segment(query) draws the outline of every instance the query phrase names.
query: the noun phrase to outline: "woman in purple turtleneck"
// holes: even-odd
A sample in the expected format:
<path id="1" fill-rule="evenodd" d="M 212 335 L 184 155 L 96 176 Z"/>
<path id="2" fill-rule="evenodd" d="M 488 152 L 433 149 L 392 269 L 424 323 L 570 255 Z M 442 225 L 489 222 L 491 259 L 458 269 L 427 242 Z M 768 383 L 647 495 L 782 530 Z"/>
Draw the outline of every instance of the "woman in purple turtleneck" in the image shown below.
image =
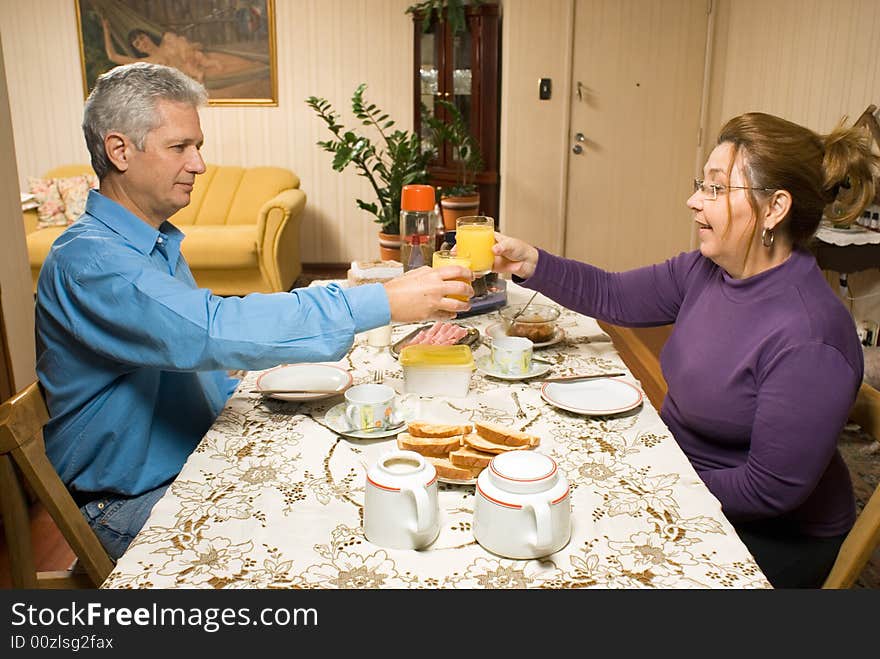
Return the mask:
<path id="1" fill-rule="evenodd" d="M 776 587 L 820 587 L 856 514 L 848 470 L 835 446 L 863 378 L 863 354 L 852 317 L 832 291 L 806 246 L 816 230 L 826 206 L 836 201 L 846 223 L 854 220 L 874 196 L 873 172 L 879 164 L 860 131 L 840 127 L 826 137 L 769 114 L 748 113 L 727 122 L 688 201 L 699 235 L 699 251 L 681 254 L 661 264 L 616 274 L 550 254 L 514 238 L 497 235 L 495 269 L 577 311 L 624 327 L 676 324 L 661 354 L 662 370 L 669 388 L 660 415 L 771 582 Z"/>

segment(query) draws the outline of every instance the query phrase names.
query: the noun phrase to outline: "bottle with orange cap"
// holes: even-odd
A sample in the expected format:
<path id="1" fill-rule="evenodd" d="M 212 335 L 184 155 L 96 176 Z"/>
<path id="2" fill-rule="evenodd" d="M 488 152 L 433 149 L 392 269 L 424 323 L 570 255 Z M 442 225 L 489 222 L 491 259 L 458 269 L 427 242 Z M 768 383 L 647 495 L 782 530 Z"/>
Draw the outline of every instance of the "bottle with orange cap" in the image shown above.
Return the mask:
<path id="1" fill-rule="evenodd" d="M 403 186 L 401 197 L 400 228 L 401 242 L 401 260 L 406 271 L 426 265 L 431 265 L 435 244 L 435 216 L 434 211 L 436 203 L 434 187 L 429 185 L 410 184 Z"/>

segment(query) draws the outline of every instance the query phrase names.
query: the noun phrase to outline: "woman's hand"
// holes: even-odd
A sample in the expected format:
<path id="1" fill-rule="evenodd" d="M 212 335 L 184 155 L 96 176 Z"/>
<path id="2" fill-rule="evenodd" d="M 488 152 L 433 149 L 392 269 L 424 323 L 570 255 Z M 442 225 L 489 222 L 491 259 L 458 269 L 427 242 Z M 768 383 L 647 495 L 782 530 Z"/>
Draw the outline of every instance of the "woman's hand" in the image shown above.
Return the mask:
<path id="1" fill-rule="evenodd" d="M 407 322 L 425 320 L 448 320 L 454 318 L 456 313 L 470 310 L 470 304 L 448 297 L 452 295 L 470 298 L 474 293 L 473 288 L 466 281 L 473 279 L 469 269 L 450 265 L 437 268 L 426 266 L 408 271 L 404 275 L 385 282 L 384 286 L 388 297 L 392 321 Z"/>
<path id="2" fill-rule="evenodd" d="M 498 273 L 507 273 L 514 274 L 524 279 L 528 278 L 534 273 L 538 259 L 538 250 L 524 241 L 495 232 L 496 241 L 493 247 L 495 258 L 492 270 Z"/>

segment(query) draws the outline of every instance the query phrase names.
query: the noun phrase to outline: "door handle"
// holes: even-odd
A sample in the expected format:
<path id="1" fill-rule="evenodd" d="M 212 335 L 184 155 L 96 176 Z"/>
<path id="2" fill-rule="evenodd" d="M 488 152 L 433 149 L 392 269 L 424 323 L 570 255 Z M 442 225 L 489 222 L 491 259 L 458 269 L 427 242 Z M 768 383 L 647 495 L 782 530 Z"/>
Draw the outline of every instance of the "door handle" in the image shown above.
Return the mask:
<path id="1" fill-rule="evenodd" d="M 580 144 L 574 144 L 572 148 L 572 152 L 577 155 L 582 153 L 583 151 L 583 146 Z"/>

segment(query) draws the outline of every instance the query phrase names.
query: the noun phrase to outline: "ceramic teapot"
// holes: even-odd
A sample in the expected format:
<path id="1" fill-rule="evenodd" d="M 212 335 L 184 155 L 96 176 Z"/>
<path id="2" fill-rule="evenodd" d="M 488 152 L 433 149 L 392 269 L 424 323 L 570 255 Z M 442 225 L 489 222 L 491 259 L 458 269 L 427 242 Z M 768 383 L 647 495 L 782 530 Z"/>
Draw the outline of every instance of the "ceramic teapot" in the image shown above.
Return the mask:
<path id="1" fill-rule="evenodd" d="M 366 478 L 363 521 L 365 537 L 372 543 L 383 547 L 397 549 L 419 549 L 433 543 L 440 531 L 437 477 L 435 467 L 422 456 L 414 451 L 394 450 L 383 455 L 367 472 Z"/>
<path id="2" fill-rule="evenodd" d="M 495 456 L 477 478 L 473 519 L 473 534 L 478 543 L 492 553 L 512 559 L 530 559 L 542 557 L 560 550 L 568 543 L 571 534 L 569 485 L 552 458 L 538 452 L 522 450 L 505 452 Z"/>

